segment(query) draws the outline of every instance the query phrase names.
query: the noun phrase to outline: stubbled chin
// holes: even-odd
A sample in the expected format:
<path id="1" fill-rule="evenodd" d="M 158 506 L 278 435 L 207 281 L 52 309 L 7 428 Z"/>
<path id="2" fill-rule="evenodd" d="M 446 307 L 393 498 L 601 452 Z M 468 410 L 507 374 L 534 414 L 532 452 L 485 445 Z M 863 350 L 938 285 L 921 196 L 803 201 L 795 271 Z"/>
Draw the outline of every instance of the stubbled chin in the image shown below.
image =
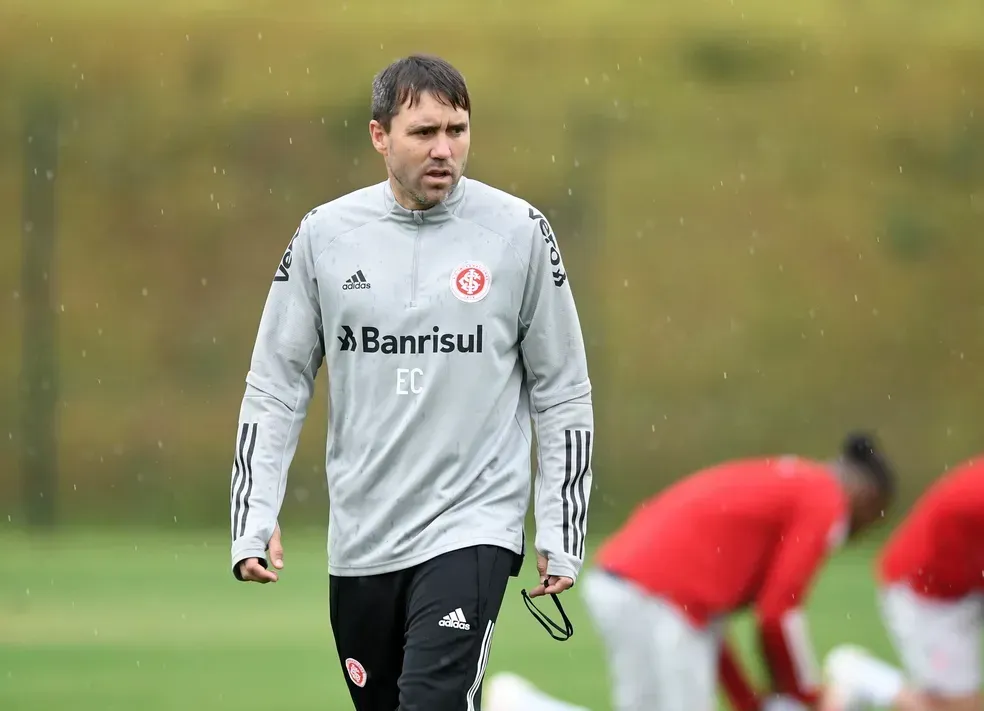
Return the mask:
<path id="1" fill-rule="evenodd" d="M 426 178 L 422 181 L 421 186 L 424 192 L 434 195 L 447 195 L 455 186 L 457 182 L 452 175 L 446 178 L 440 179 Z"/>
<path id="2" fill-rule="evenodd" d="M 419 182 L 417 186 L 417 199 L 418 203 L 425 204 L 432 206 L 443 201 L 449 196 L 456 186 L 458 182 L 458 178 L 453 174 L 439 181 L 424 175 Z"/>

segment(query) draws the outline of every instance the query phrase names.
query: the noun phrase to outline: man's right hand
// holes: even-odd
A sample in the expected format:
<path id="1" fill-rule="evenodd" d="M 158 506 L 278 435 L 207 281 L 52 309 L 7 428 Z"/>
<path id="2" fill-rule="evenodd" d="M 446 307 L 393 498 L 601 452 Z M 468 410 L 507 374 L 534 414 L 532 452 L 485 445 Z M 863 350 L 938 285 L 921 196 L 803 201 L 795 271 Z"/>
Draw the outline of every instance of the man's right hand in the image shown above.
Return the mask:
<path id="1" fill-rule="evenodd" d="M 245 582 L 257 582 L 263 584 L 271 582 L 277 582 L 279 578 L 276 572 L 268 569 L 263 566 L 258 558 L 252 557 L 238 563 L 240 576 Z M 283 568 L 283 549 L 279 525 L 277 525 L 268 544 L 269 560 L 272 561 L 273 567 L 279 570 Z"/>

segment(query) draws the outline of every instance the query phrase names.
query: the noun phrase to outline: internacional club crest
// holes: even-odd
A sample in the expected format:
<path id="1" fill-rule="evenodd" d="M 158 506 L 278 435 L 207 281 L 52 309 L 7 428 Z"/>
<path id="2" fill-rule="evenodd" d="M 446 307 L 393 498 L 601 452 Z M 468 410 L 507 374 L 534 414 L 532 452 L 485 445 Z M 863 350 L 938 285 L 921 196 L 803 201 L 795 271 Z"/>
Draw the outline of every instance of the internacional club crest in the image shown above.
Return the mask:
<path id="1" fill-rule="evenodd" d="M 466 262 L 453 270 L 451 274 L 450 287 L 453 294 L 461 301 L 471 303 L 481 301 L 488 293 L 491 282 L 491 274 L 485 266 L 477 262 Z"/>
<path id="2" fill-rule="evenodd" d="M 361 688 L 365 686 L 367 679 L 366 671 L 360 662 L 353 658 L 349 658 L 345 660 L 345 664 L 348 675 L 353 684 Z"/>

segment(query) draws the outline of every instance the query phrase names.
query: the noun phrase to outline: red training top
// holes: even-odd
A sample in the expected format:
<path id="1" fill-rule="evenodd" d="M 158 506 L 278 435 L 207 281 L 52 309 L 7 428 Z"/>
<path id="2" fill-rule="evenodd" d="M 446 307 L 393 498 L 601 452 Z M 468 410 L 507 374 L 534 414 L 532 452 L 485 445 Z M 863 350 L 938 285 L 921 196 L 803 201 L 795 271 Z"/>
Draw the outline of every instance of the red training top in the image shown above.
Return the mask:
<path id="1" fill-rule="evenodd" d="M 984 589 L 984 461 L 984 457 L 967 461 L 952 469 L 926 490 L 887 542 L 878 561 L 878 577 L 884 585 L 898 583 L 905 584 L 918 594 L 937 599 L 956 599 Z"/>
<path id="2" fill-rule="evenodd" d="M 596 556 L 597 565 L 675 604 L 698 626 L 751 605 L 755 608 L 764 658 L 771 672 L 775 693 L 787 693 L 809 704 L 816 700 L 820 682 L 800 609 L 812 580 L 833 547 L 841 543 L 847 531 L 848 503 L 842 488 L 827 465 L 796 457 L 788 456 L 727 462 L 689 476 L 640 505 L 616 534 L 604 542 Z M 754 708 L 754 700 L 730 650 L 724 646 L 720 676 L 737 708 Z"/>

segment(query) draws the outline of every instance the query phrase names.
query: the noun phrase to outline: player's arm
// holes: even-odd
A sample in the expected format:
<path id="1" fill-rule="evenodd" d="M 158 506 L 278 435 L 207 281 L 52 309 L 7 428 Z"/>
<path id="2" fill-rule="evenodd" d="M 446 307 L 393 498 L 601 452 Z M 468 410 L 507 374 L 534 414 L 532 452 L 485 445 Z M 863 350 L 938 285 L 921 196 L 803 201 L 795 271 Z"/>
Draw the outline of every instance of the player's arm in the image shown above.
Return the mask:
<path id="1" fill-rule="evenodd" d="M 731 707 L 735 711 L 758 711 L 761 702 L 756 691 L 749 681 L 747 676 L 732 646 L 727 639 L 723 639 L 720 647 L 718 674 L 720 684 Z"/>
<path id="2" fill-rule="evenodd" d="M 324 356 L 323 333 L 317 283 L 314 271 L 309 213 L 301 223 L 279 264 L 262 312 L 240 409 L 230 491 L 231 506 L 232 568 L 237 579 L 241 579 L 239 562 L 255 557 L 266 568 L 266 548 L 276 526 L 285 491 L 287 474 L 314 389 L 314 380 Z"/>
<path id="3" fill-rule="evenodd" d="M 537 444 L 538 462 L 534 494 L 536 528 L 535 547 L 548 561 L 546 575 L 576 578 L 584 560 L 588 510 L 592 481 L 592 455 L 594 447 L 593 410 L 584 343 L 576 307 L 555 235 L 547 219 L 535 209 L 529 208 L 529 227 L 533 234 L 529 271 L 520 314 L 521 344 Z"/>
<path id="4" fill-rule="evenodd" d="M 772 567 L 768 572 L 755 609 L 764 661 L 771 675 L 773 693 L 788 695 L 806 704 L 816 703 L 820 689 L 820 676 L 803 609 L 808 589 L 835 542 L 833 537 L 841 527 L 842 510 L 837 502 L 812 501 L 798 513 L 795 522 L 785 531 Z"/>

